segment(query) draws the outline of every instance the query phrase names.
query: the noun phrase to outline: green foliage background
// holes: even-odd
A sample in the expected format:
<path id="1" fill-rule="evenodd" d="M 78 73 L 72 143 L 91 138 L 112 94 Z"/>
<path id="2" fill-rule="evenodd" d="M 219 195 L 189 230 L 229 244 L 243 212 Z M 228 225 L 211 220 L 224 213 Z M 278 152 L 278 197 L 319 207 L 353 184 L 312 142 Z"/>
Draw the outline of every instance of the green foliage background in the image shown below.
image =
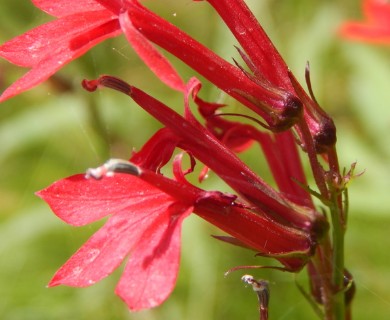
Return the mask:
<path id="1" fill-rule="evenodd" d="M 65 68 L 53 79 L 28 92 L 1 105 L 0 116 L 0 318 L 6 320 L 85 319 L 257 319 L 256 296 L 239 280 L 243 273 L 237 273 L 225 278 L 222 273 L 231 267 L 249 264 L 267 264 L 271 261 L 254 258 L 252 253 L 220 243 L 209 236 L 219 232 L 194 215 L 185 221 L 183 235 L 182 262 L 177 287 L 167 302 L 159 308 L 132 314 L 113 292 L 120 275 L 120 270 L 94 286 L 82 289 L 62 287 L 47 289 L 46 285 L 54 273 L 66 260 L 102 223 L 77 229 L 60 221 L 34 193 L 54 181 L 98 165 L 110 157 L 129 158 L 132 148 L 139 149 L 160 124 L 122 95 L 106 90 L 91 94 L 82 90 L 79 84 L 83 78 L 94 78 L 103 73 L 118 76 L 159 98 L 181 112 L 181 96 L 162 85 L 134 54 L 123 37 L 105 42 Z M 389 231 L 390 147 L 390 48 L 349 42 L 338 37 L 336 31 L 341 21 L 360 17 L 360 3 L 355 0 L 336 1 L 288 0 L 247 0 L 250 6 L 294 72 L 302 81 L 306 60 L 311 62 L 313 88 L 321 104 L 335 119 L 338 130 L 338 147 L 341 164 L 348 168 L 352 162 L 358 161 L 358 171 L 365 171 L 364 175 L 351 183 L 349 228 L 346 242 L 347 266 L 356 279 L 357 293 L 354 303 L 354 319 L 386 319 L 390 313 Z M 148 5 L 229 60 L 237 55 L 233 46 L 237 44 L 207 3 L 196 3 L 189 0 L 145 1 Z M 314 314 L 295 286 L 293 275 L 272 271 L 251 272 L 257 277 L 269 279 L 271 286 L 271 319 L 315 319 Z M 2 0 L 0 6 L 0 43 L 48 20 L 48 16 L 34 7 L 29 0 L 18 1 Z M 2 60 L 0 64 L 0 88 L 3 89 L 24 72 Z M 267 171 L 258 164 L 262 156 L 255 150 L 243 156 L 263 175 L 268 176 Z M 201 96 L 212 101 L 220 98 L 220 92 L 206 83 Z M 193 73 L 179 62 L 175 62 L 184 78 L 188 79 Z M 209 188 L 223 188 L 214 176 L 205 185 Z M 296 279 L 304 284 L 306 276 L 303 271 Z"/>

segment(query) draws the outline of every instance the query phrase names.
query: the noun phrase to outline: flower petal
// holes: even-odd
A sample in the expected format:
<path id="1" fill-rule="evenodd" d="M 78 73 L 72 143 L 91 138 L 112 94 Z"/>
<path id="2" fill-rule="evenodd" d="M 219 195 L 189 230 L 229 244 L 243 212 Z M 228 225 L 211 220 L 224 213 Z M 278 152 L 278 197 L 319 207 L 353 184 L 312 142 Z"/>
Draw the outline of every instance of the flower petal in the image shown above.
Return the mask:
<path id="1" fill-rule="evenodd" d="M 120 24 L 125 35 L 132 47 L 149 68 L 159 77 L 159 79 L 172 88 L 179 91 L 183 91 L 185 86 L 183 81 L 180 77 L 177 72 L 168 60 L 147 40 L 145 36 L 140 33 L 133 25 L 129 17 L 127 12 L 124 12 L 119 15 Z"/>
<path id="2" fill-rule="evenodd" d="M 169 208 L 145 233 L 126 266 L 124 273 L 116 289 L 116 293 L 125 301 L 131 310 L 139 310 L 154 307 L 160 304 L 169 296 L 175 285 L 179 266 L 180 254 L 181 225 L 184 218 L 192 212 L 192 208 L 176 203 Z"/>
<path id="3" fill-rule="evenodd" d="M 32 0 L 33 4 L 40 9 L 45 12 L 53 16 L 59 17 L 63 17 L 69 15 L 81 12 L 93 11 L 104 10 L 105 8 L 94 0 L 74 0 L 76 1 L 68 0 Z"/>
<path id="4" fill-rule="evenodd" d="M 131 158 L 131 162 L 139 166 L 159 173 L 161 168 L 168 163 L 172 156 L 175 149 L 178 144 L 180 139 L 168 128 L 162 128 L 153 135 L 144 145 L 140 151 L 134 152 Z"/>
<path id="5" fill-rule="evenodd" d="M 377 25 L 373 25 L 361 23 L 348 22 L 343 24 L 340 30 L 341 36 L 348 39 L 367 42 L 376 43 L 381 43 L 383 44 L 390 43 L 390 26 L 384 27 Z"/>
<path id="6" fill-rule="evenodd" d="M 98 220 L 110 214 L 114 215 L 120 213 L 145 209 L 146 204 L 154 206 L 163 201 L 166 200 L 166 196 L 158 189 L 136 177 L 124 174 L 116 174 L 112 177 L 108 177 L 103 180 L 85 179 L 84 175 L 76 175 L 56 182 L 47 188 L 36 194 L 46 201 L 57 216 L 67 223 L 76 226 L 82 226 Z"/>
<path id="7" fill-rule="evenodd" d="M 390 4 L 388 1 L 384 0 L 364 0 L 363 3 L 363 9 L 366 16 L 369 22 L 372 22 L 378 24 L 386 25 L 390 26 Z"/>
<path id="8" fill-rule="evenodd" d="M 259 73 L 266 77 L 270 81 L 274 84 L 290 92 L 294 92 L 291 85 L 288 74 L 288 67 L 261 26 L 256 19 L 243 0 L 207 0 L 219 14 L 239 42 L 242 46 Z"/>
<path id="9" fill-rule="evenodd" d="M 112 16 L 104 12 L 95 12 L 93 13 L 75 15 L 64 18 L 45 24 L 9 41 L 0 47 L 0 56 L 19 66 L 34 68 L 3 92 L 0 98 L 1 102 L 33 87 L 44 81 L 61 68 L 67 63 L 82 55 L 92 47 L 105 39 L 116 36 L 120 33 L 118 21 L 112 20 Z"/>
<path id="10" fill-rule="evenodd" d="M 129 252 L 133 250 L 142 237 L 149 237 L 149 234 L 145 233 L 153 225 L 160 220 L 160 216 L 165 214 L 167 210 L 173 201 L 172 198 L 161 192 L 158 200 L 154 201 L 144 201 L 136 206 L 128 210 L 112 216 L 105 225 L 88 240 L 57 272 L 49 284 L 49 286 L 54 286 L 62 284 L 71 286 L 82 287 L 91 285 L 110 274 L 123 260 Z"/>
<path id="11" fill-rule="evenodd" d="M 60 48 L 66 48 L 71 49 L 70 46 L 72 39 L 101 25 L 113 19 L 113 16 L 104 12 L 92 12 L 72 15 L 39 26 L 19 36 L 14 38 L 0 46 L 0 56 L 17 65 L 25 67 L 32 67 L 38 64 L 44 58 L 55 52 Z"/>

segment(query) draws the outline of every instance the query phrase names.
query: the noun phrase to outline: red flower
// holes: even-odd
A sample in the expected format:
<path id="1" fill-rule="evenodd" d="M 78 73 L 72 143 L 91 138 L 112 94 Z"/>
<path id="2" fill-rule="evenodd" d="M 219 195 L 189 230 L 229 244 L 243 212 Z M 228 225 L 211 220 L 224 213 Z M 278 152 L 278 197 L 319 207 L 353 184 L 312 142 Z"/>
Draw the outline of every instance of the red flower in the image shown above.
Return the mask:
<path id="1" fill-rule="evenodd" d="M 291 73 L 286 64 L 250 10 L 242 0 L 207 0 L 217 11 L 243 48 L 238 50 L 251 72 L 246 71 L 235 61 L 236 66 L 229 63 L 176 27 L 144 7 L 136 0 L 129 0 L 127 8 L 128 14 L 121 16 L 122 25 L 130 26 L 148 39 L 176 56 L 221 89 L 257 113 L 266 121 L 268 128 L 275 132 L 282 132 L 294 125 L 301 123 L 303 115 L 312 135 L 318 151 L 322 152 L 335 144 L 335 129 L 330 117 L 325 115 L 313 99 L 307 95 Z M 299 125 L 295 127 L 301 135 L 301 129 Z"/>
<path id="2" fill-rule="evenodd" d="M 109 215 L 107 222 L 55 275 L 49 285 L 88 286 L 108 275 L 128 256 L 130 257 L 116 291 L 133 310 L 153 307 L 164 301 L 173 289 L 179 264 L 181 222 L 191 211 L 231 235 L 219 237 L 223 241 L 249 248 L 267 256 L 275 257 L 290 271 L 300 270 L 307 262 L 328 225 L 324 216 L 316 212 L 309 192 L 299 185 L 307 185 L 293 134 L 289 128 L 294 127 L 312 163 L 316 164 L 316 152 L 326 152 L 335 145 L 334 125 L 313 98 L 308 78 L 310 96 L 305 93 L 253 15 L 242 0 L 208 0 L 229 27 L 243 48 L 238 51 L 250 70 L 227 62 L 180 30 L 142 6 L 135 0 L 91 0 L 63 1 L 34 0 L 35 5 L 58 18 L 0 46 L 0 55 L 14 63 L 32 69 L 3 93 L 0 101 L 7 99 L 44 81 L 64 64 L 76 58 L 104 39 L 123 33 L 136 51 L 162 81 L 185 95 L 184 116 L 179 115 L 159 101 L 118 79 L 107 76 L 82 83 L 86 89 L 92 91 L 99 86 L 109 87 L 127 94 L 143 108 L 164 125 L 129 161 L 109 161 L 106 165 L 89 171 L 88 177 L 105 178 L 98 181 L 78 175 L 57 182 L 38 193 L 61 219 L 72 225 L 84 225 Z M 197 96 L 201 84 L 193 77 L 186 86 L 171 65 L 153 46 L 152 41 L 178 57 L 213 83 L 262 117 L 262 126 L 271 129 L 272 133 L 264 133 L 252 126 L 230 121 L 217 116 L 221 106 L 204 102 Z M 261 145 L 279 189 L 273 189 L 237 157 L 235 153 L 247 148 L 254 140 Z M 185 179 L 185 174 L 192 171 L 197 159 L 215 173 L 235 191 L 233 196 L 217 191 L 206 191 L 192 185 Z M 182 149 L 191 157 L 191 167 L 186 173 L 181 170 L 181 155 L 174 159 L 173 178 L 166 178 L 159 171 L 171 159 L 176 148 Z M 202 126 L 191 113 L 188 102 L 192 96 L 206 122 L 206 127 Z M 322 196 L 326 199 L 327 189 L 324 179 L 317 178 L 324 171 L 318 167 L 313 171 Z"/>
<path id="3" fill-rule="evenodd" d="M 189 110 L 188 97 L 199 89 L 199 83 L 194 79 L 188 84 L 186 99 L 186 118 L 182 117 L 166 106 L 138 89 L 130 86 L 117 78 L 103 77 L 95 81 L 85 81 L 84 86 L 91 91 L 100 85 L 110 87 L 128 94 L 147 111 L 161 121 L 166 127 L 158 132 L 129 162 L 112 160 L 102 167 L 88 171 L 88 175 L 97 178 L 107 177 L 98 181 L 78 175 L 57 182 L 48 188 L 38 193 L 61 219 L 72 225 L 83 225 L 97 220 L 107 215 L 111 215 L 104 227 L 100 230 L 59 270 L 51 281 L 50 286 L 61 284 L 76 286 L 88 286 L 108 275 L 130 254 L 129 260 L 116 291 L 126 302 L 132 310 L 154 307 L 165 300 L 174 287 L 179 263 L 180 235 L 181 222 L 192 211 L 234 237 L 218 237 L 222 240 L 258 251 L 263 255 L 276 257 L 288 270 L 295 271 L 303 267 L 312 253 L 322 230 L 326 227 L 326 222 L 313 210 L 293 203 L 267 185 L 228 149 L 194 119 Z M 166 178 L 157 172 L 170 159 L 176 146 L 183 149 L 208 166 L 236 191 L 239 197 L 215 191 L 204 191 L 187 182 L 181 168 L 181 156 L 174 159 L 174 179 Z"/>
<path id="4" fill-rule="evenodd" d="M 164 301 L 172 290 L 175 283 L 179 264 L 181 224 L 184 218 L 193 211 L 190 204 L 179 201 L 137 178 L 127 175 L 117 175 L 102 182 L 91 179 L 87 180 L 82 174 L 59 181 L 48 188 L 37 194 L 47 201 L 55 213 L 66 222 L 72 225 L 79 226 L 93 222 L 111 214 L 106 224 L 87 241 L 57 272 L 49 284 L 50 287 L 62 284 L 79 287 L 89 286 L 105 277 L 118 267 L 127 256 L 131 254 L 125 270 L 116 290 L 117 294 L 122 297 L 133 311 L 153 307 Z"/>
<path id="5" fill-rule="evenodd" d="M 119 17 L 121 10 L 126 7 L 126 1 L 117 0 L 33 0 L 34 5 L 58 19 L 33 29 L 7 42 L 0 47 L 0 56 L 14 64 L 22 67 L 31 68 L 31 70 L 5 90 L 0 97 L 1 102 L 32 88 L 44 81 L 60 69 L 66 64 L 82 55 L 94 46 L 106 39 L 117 36 L 122 32 Z M 146 49 L 148 54 L 143 54 L 144 60 L 154 72 L 159 73 L 162 80 L 172 87 L 176 88 L 180 85 L 170 64 L 152 47 L 143 41 L 138 42 L 137 35 L 133 35 L 127 26 L 127 35 L 134 49 L 142 54 Z"/>
<path id="6" fill-rule="evenodd" d="M 354 40 L 376 43 L 390 43 L 390 3 L 386 0 L 363 0 L 363 11 L 366 19 L 362 22 L 346 22 L 341 27 L 340 32 L 343 37 Z"/>

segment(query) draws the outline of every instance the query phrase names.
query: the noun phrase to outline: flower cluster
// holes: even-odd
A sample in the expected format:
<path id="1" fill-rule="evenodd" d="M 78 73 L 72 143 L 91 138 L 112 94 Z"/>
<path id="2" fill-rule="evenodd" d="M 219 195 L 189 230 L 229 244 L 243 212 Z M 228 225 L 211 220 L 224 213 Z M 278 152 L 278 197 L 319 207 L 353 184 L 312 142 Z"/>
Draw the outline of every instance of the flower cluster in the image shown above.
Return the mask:
<path id="1" fill-rule="evenodd" d="M 322 271 L 333 272 L 310 261 L 316 253 L 322 240 L 327 242 L 328 220 L 316 210 L 311 197 L 314 193 L 326 204 L 336 194 L 334 202 L 341 205 L 342 182 L 335 153 L 336 133 L 332 120 L 319 106 L 312 93 L 308 67 L 306 73 L 309 95 L 305 92 L 243 0 L 207 0 L 227 25 L 241 46 L 238 51 L 246 67 L 236 61 L 228 62 L 172 24 L 155 14 L 135 0 L 33 0 L 34 5 L 57 18 L 0 46 L 0 55 L 12 63 L 32 69 L 1 94 L 0 102 L 40 84 L 67 63 L 75 59 L 103 40 L 123 34 L 137 53 L 164 83 L 183 94 L 183 116 L 141 90 L 115 77 L 103 76 L 95 80 L 84 80 L 83 87 L 89 91 L 107 87 L 126 94 L 164 126 L 128 161 L 112 160 L 100 167 L 88 170 L 87 175 L 77 175 L 58 181 L 38 193 L 49 205 L 57 216 L 69 224 L 76 226 L 85 225 L 108 216 L 106 223 L 61 267 L 50 282 L 50 286 L 62 284 L 81 287 L 91 285 L 111 273 L 126 257 L 130 256 L 116 291 L 132 310 L 154 307 L 163 302 L 174 288 L 179 265 L 181 223 L 192 212 L 226 232 L 229 236 L 217 236 L 220 240 L 254 250 L 261 255 L 276 258 L 287 271 L 299 272 L 309 261 L 313 277 L 318 278 Z M 222 105 L 206 102 L 199 97 L 200 83 L 195 77 L 185 83 L 173 67 L 154 45 L 159 46 L 174 55 L 258 116 L 255 121 L 260 127 L 228 120 L 221 111 Z M 273 188 L 241 160 L 236 154 L 252 146 L 253 141 L 261 146 L 277 186 Z M 193 172 L 196 162 L 200 162 L 234 190 L 234 195 L 214 190 L 204 190 L 187 181 L 186 174 Z M 308 155 L 318 192 L 309 189 L 299 155 L 299 146 Z M 313 283 L 317 292 L 341 291 L 340 279 L 336 278 L 333 289 L 325 280 Z M 172 178 L 162 175 L 160 171 L 173 158 Z M 195 118 L 189 106 L 193 99 L 205 124 Z M 190 159 L 191 167 L 184 172 L 181 160 L 186 153 Z M 329 167 L 327 174 L 319 163 L 318 154 Z M 343 221 L 345 212 L 339 210 L 339 218 Z M 317 300 L 323 304 L 326 299 L 321 296 Z M 183 152 L 175 155 L 177 148 Z"/>

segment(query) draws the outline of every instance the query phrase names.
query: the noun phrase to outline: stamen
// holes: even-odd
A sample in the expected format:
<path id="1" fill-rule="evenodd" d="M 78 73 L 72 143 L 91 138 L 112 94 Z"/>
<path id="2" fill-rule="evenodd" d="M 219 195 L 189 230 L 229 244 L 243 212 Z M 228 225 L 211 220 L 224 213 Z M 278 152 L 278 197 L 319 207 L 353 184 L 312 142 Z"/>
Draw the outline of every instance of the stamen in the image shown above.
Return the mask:
<path id="1" fill-rule="evenodd" d="M 98 180 L 104 177 L 109 177 L 114 175 L 114 173 L 123 173 L 130 174 L 136 176 L 141 176 L 141 169 L 137 166 L 127 161 L 119 159 L 110 159 L 103 165 L 99 167 L 95 168 L 91 168 L 87 170 L 85 177 L 88 179 L 92 178 Z"/>
<path id="2" fill-rule="evenodd" d="M 264 123 L 257 119 L 251 116 L 243 114 L 233 113 L 216 113 L 218 114 L 213 114 L 212 117 L 227 116 L 235 116 L 245 118 L 253 121 L 257 124 L 264 128 L 269 129 L 269 126 L 268 126 Z"/>
<path id="3" fill-rule="evenodd" d="M 255 265 L 247 265 L 245 266 L 237 266 L 230 269 L 225 272 L 224 275 L 226 277 L 232 273 L 233 272 L 241 270 L 258 269 L 269 269 L 278 270 L 284 272 L 296 272 L 296 270 L 289 269 L 284 267 L 273 266 Z"/>
<path id="4" fill-rule="evenodd" d="M 101 76 L 98 80 L 100 84 L 101 85 L 105 87 L 113 89 L 124 93 L 128 95 L 132 94 L 131 93 L 131 87 L 129 84 L 122 80 L 118 78 L 110 76 Z"/>
<path id="5" fill-rule="evenodd" d="M 124 81 L 118 78 L 106 75 L 104 75 L 95 80 L 89 80 L 83 79 L 82 84 L 83 88 L 91 92 L 95 91 L 99 86 L 101 86 L 109 88 L 125 93 L 126 95 L 130 95 L 132 90 L 132 87 Z"/>
<path id="6" fill-rule="evenodd" d="M 240 279 L 243 281 L 248 284 L 252 286 L 253 289 L 256 293 L 258 297 L 259 307 L 260 316 L 260 320 L 267 320 L 268 318 L 268 307 L 270 295 L 269 289 L 269 285 L 268 281 L 264 280 L 255 280 L 253 276 L 249 275 L 245 275 Z"/>
<path id="7" fill-rule="evenodd" d="M 252 285 L 254 291 L 258 292 L 263 291 L 268 291 L 269 294 L 268 283 L 268 281 L 264 280 L 255 280 L 253 276 L 251 275 L 245 275 L 240 279 L 244 282 L 250 285 Z"/>

